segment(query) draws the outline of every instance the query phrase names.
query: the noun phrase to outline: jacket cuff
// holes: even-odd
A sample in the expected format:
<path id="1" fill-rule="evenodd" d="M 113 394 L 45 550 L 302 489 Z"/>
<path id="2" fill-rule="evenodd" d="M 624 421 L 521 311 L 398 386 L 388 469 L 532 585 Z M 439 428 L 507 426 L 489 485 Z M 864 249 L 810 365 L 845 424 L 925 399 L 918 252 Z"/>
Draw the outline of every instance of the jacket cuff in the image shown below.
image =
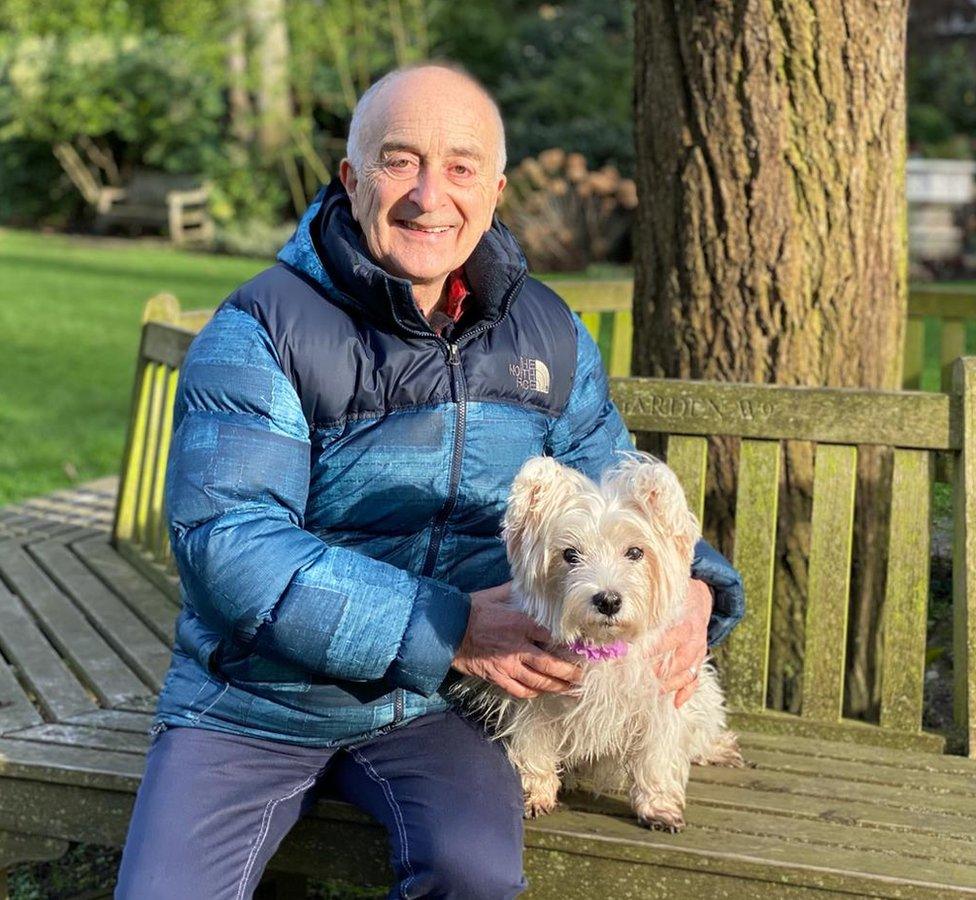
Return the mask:
<path id="1" fill-rule="evenodd" d="M 742 618 L 745 612 L 745 600 L 743 586 L 740 574 L 723 556 L 702 539 L 698 541 L 695 547 L 691 568 L 691 576 L 709 585 L 713 592 L 714 599 L 712 614 L 708 626 L 707 639 L 709 647 L 714 647 L 724 640 Z"/>
<path id="2" fill-rule="evenodd" d="M 388 671 L 389 676 L 395 684 L 428 697 L 440 687 L 446 676 L 466 630 L 470 611 L 470 596 L 433 579 L 419 577 L 417 594 L 404 636 L 395 658 Z"/>

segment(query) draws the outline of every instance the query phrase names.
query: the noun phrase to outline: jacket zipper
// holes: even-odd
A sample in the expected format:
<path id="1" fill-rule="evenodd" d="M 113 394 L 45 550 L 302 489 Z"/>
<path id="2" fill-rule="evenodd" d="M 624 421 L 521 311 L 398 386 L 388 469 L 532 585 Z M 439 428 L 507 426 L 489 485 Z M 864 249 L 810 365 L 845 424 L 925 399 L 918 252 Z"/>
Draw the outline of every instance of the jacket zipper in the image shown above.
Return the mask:
<path id="1" fill-rule="evenodd" d="M 459 354 L 460 347 L 491 328 L 496 323 L 483 325 L 461 336 L 457 342 L 445 342 L 448 352 L 447 360 L 451 374 L 452 398 L 457 405 L 456 426 L 449 483 L 448 497 L 435 520 L 432 536 L 421 572 L 424 576 L 430 576 L 433 572 L 446 523 L 456 504 L 460 477 L 460 471 L 466 419 L 466 392 Z M 402 720 L 404 713 L 404 690 L 398 687 L 394 692 L 393 727 Z M 527 277 L 525 272 L 512 284 L 503 301 L 504 308 L 520 289 Z M 434 335 L 406 327 L 407 332 L 417 337 L 429 338 Z"/>
<path id="2" fill-rule="evenodd" d="M 435 520 L 431 539 L 421 573 L 426 576 L 430 576 L 434 569 L 446 523 L 456 504 L 459 484 L 466 417 L 466 395 L 463 371 L 460 364 L 459 345 L 453 342 L 448 342 L 448 363 L 451 377 L 452 399 L 457 405 L 455 435 L 451 463 L 448 496 Z"/>

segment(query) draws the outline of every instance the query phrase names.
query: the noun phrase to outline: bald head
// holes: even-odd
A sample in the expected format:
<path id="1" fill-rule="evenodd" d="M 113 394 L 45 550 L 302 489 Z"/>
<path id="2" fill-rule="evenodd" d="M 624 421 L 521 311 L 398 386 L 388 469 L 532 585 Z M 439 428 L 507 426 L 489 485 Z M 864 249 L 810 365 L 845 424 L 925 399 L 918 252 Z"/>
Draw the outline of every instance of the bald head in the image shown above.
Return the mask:
<path id="1" fill-rule="evenodd" d="M 506 154 L 504 128 L 500 112 L 494 100 L 483 86 L 460 66 L 443 63 L 425 63 L 403 67 L 392 71 L 375 82 L 360 98 L 354 110 L 350 124 L 346 155 L 354 169 L 361 172 L 371 160 L 376 142 L 376 136 L 393 111 L 409 102 L 428 103 L 468 110 L 479 110 L 493 132 L 494 165 L 496 174 L 503 174 L 506 163 Z"/>

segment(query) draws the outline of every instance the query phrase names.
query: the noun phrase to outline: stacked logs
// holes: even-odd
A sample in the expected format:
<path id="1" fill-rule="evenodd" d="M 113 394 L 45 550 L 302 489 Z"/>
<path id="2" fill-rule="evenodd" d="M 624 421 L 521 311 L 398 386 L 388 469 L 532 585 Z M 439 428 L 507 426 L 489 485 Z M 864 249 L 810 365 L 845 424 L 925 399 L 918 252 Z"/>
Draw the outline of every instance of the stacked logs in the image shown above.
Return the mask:
<path id="1" fill-rule="evenodd" d="M 569 271 L 585 269 L 591 262 L 622 261 L 630 257 L 629 238 L 637 202 L 636 184 L 630 179 L 623 178 L 615 167 L 608 165 L 596 171 L 588 170 L 584 155 L 551 148 L 524 160 L 511 172 L 499 208 L 499 215 L 517 236 L 533 271 Z"/>

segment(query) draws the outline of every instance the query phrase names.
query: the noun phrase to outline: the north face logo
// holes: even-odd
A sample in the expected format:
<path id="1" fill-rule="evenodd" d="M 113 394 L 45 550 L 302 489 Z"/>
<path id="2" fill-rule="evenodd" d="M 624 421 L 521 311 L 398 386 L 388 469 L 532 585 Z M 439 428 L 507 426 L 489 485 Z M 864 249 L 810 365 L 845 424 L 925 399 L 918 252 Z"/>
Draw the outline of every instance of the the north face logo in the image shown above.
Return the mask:
<path id="1" fill-rule="evenodd" d="M 510 372 L 515 378 L 517 386 L 522 389 L 533 390 L 548 394 L 550 389 L 550 373 L 546 365 L 540 360 L 523 357 L 520 357 L 519 362 L 510 364 Z"/>

